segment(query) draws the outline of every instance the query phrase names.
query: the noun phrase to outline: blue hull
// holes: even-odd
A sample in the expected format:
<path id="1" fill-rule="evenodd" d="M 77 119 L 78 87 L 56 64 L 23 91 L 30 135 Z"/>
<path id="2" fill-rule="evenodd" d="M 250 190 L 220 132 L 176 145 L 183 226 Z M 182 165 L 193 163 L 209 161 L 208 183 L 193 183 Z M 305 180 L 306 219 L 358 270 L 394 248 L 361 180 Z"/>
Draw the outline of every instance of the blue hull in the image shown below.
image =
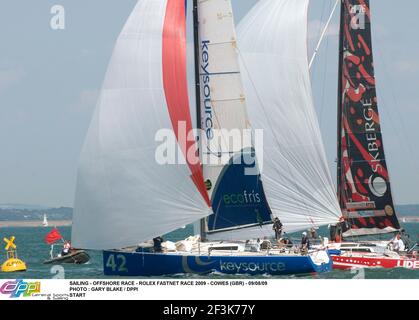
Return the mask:
<path id="1" fill-rule="evenodd" d="M 332 259 L 327 263 L 320 265 L 315 264 L 309 256 L 209 256 L 199 256 L 134 252 L 104 251 L 103 255 L 104 269 L 104 274 L 111 276 L 155 276 L 179 274 L 205 274 L 213 272 L 218 272 L 231 275 L 261 275 L 265 274 L 276 275 L 302 274 L 327 272 L 332 269 Z"/>

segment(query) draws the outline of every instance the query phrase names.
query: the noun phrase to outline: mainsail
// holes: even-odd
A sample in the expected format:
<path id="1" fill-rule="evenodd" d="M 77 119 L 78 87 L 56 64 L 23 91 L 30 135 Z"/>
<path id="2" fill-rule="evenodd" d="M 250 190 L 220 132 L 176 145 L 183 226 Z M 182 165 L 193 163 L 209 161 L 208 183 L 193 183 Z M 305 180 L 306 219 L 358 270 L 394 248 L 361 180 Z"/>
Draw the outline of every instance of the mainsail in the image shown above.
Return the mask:
<path id="1" fill-rule="evenodd" d="M 201 141 L 201 155 L 204 165 L 204 175 L 207 188 L 211 197 L 214 214 L 208 218 L 206 229 L 208 238 L 215 238 L 230 239 L 239 237 L 240 229 L 254 227 L 258 230 L 262 225 L 271 223 L 271 213 L 266 201 L 257 163 L 255 159 L 254 148 L 246 107 L 246 102 L 238 59 L 237 43 L 232 6 L 230 0 L 198 0 L 199 40 L 199 73 L 201 92 L 201 126 L 203 133 Z M 226 230 L 233 233 L 226 234 Z M 249 231 L 245 231 L 249 237 Z"/>
<path id="2" fill-rule="evenodd" d="M 200 163 L 189 157 L 184 157 L 184 164 L 159 164 L 154 154 L 163 142 L 156 139 L 161 129 L 171 132 L 179 142 L 179 157 L 183 157 L 188 150 L 193 156 L 194 142 L 186 142 L 181 139 L 177 130 L 181 123 L 187 134 L 192 127 L 189 110 L 186 75 L 186 35 L 185 2 L 176 0 L 139 0 L 117 41 L 95 113 L 83 148 L 79 166 L 72 234 L 73 245 L 80 248 L 107 249 L 131 246 L 182 227 L 210 214 L 209 201 L 205 188 Z"/>
<path id="3" fill-rule="evenodd" d="M 286 231 L 290 232 L 335 223 L 339 220 L 341 212 L 329 170 L 317 118 L 313 104 L 307 54 L 307 42 L 308 0 L 263 0 L 258 3 L 239 25 L 238 34 L 242 72 L 250 122 L 253 129 L 264 129 L 264 149 L 262 179 L 267 200 L 274 215 L 280 218 Z"/>
<path id="4" fill-rule="evenodd" d="M 371 29 L 371 14 L 369 0 L 344 0 L 341 7 L 340 59 L 338 113 L 338 195 L 344 216 L 348 223 L 344 231 L 344 236 L 373 234 L 393 232 L 400 228 L 395 212 L 390 183 L 390 179 L 385 158 L 383 140 L 379 116 L 373 60 Z"/>

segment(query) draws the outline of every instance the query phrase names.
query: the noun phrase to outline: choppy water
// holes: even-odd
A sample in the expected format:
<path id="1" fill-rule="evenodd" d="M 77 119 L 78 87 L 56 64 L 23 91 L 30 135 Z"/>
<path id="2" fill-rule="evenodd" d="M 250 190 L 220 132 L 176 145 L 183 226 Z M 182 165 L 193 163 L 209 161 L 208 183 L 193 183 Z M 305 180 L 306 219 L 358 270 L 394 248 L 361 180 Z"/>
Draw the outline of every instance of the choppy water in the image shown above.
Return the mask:
<path id="1" fill-rule="evenodd" d="M 18 273 L 8 274 L 0 272 L 0 278 L 50 279 L 57 275 L 56 272 L 63 272 L 50 265 L 44 265 L 43 261 L 49 258 L 50 247 L 44 243 L 44 237 L 52 228 L 2 228 L 0 231 L 0 239 L 14 235 L 16 238 L 15 242 L 18 247 L 18 254 L 21 259 L 26 262 L 28 269 L 25 273 Z M 356 271 L 333 271 L 327 274 L 317 275 L 279 277 L 266 276 L 266 278 L 289 278 L 338 279 L 364 278 L 371 279 L 419 279 L 419 271 L 415 271 L 403 269 L 393 269 L 391 270 L 379 269 L 374 270 Z M 90 251 L 91 260 L 88 264 L 82 265 L 62 265 L 64 268 L 64 277 L 70 279 L 104 278 L 102 267 L 102 256 L 101 252 Z M 185 238 L 190 235 L 190 229 L 188 228 L 173 233 L 166 237 L 167 240 L 177 241 Z M 412 237 L 412 239 L 417 239 L 419 232 L 419 224 L 409 223 L 404 226 L 406 230 Z M 71 227 L 63 227 L 59 229 L 65 239 L 70 239 Z M 205 276 L 205 278 L 233 278 L 236 276 L 228 276 L 220 274 L 211 274 Z M 1 264 L 6 258 L 6 254 L 4 250 L 4 246 L 1 246 L 0 260 Z M 181 276 L 174 276 L 180 278 L 203 278 L 204 276 L 190 275 L 185 275 Z"/>

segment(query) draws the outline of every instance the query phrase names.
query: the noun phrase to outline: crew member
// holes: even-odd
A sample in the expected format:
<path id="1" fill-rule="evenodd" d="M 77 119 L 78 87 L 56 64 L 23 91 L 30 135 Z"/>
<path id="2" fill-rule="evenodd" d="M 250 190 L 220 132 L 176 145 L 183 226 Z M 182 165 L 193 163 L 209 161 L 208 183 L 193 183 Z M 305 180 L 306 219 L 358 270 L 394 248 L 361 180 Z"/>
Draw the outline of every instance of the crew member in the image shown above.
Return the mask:
<path id="1" fill-rule="evenodd" d="M 62 256 L 68 255 L 70 253 L 71 247 L 71 243 L 69 241 L 65 240 L 64 243 L 62 252 Z"/>
<path id="2" fill-rule="evenodd" d="M 317 239 L 317 232 L 315 227 L 313 227 L 309 230 L 311 239 Z"/>
<path id="3" fill-rule="evenodd" d="M 303 232 L 302 234 L 301 247 L 301 251 L 304 252 L 308 252 L 308 251 L 310 247 L 310 243 L 308 235 L 307 237 L 307 232 Z"/>
<path id="4" fill-rule="evenodd" d="M 401 240 L 401 235 L 399 232 L 391 241 L 391 243 L 393 251 L 398 252 L 405 251 L 405 245 L 402 239 Z"/>
<path id="5" fill-rule="evenodd" d="M 162 237 L 157 237 L 153 239 L 153 244 L 154 252 L 161 253 L 163 251 L 162 248 L 162 244 L 164 241 Z"/>
<path id="6" fill-rule="evenodd" d="M 330 226 L 330 237 L 331 241 L 338 243 L 341 243 L 342 241 L 343 231 L 346 224 L 345 219 L 342 217 L 341 217 L 338 224 Z"/>
<path id="7" fill-rule="evenodd" d="M 283 230 L 283 225 L 279 219 L 278 217 L 275 217 L 273 221 L 273 227 L 272 227 L 275 232 L 275 239 L 278 240 L 281 238 Z"/>

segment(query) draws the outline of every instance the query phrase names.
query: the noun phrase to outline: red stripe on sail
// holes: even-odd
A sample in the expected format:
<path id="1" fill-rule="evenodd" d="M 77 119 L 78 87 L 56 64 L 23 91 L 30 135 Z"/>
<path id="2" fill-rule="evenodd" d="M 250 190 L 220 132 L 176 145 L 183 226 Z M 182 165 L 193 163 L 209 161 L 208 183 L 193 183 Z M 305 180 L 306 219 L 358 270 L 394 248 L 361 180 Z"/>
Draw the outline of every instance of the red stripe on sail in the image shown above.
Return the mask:
<path id="1" fill-rule="evenodd" d="M 181 124 L 186 125 L 186 134 L 192 133 L 192 122 L 190 112 L 187 84 L 186 49 L 186 25 L 185 2 L 176 0 L 167 0 L 166 12 L 163 30 L 163 78 L 166 100 L 173 128 L 178 142 L 188 164 L 191 174 L 191 178 L 209 207 L 210 201 L 204 182 L 203 173 L 198 154 L 195 140 L 184 137 L 180 137 L 179 128 Z"/>
<path id="2" fill-rule="evenodd" d="M 359 34 L 358 37 L 358 39 L 363 47 L 365 51 L 365 52 L 368 56 L 372 53 L 370 49 L 366 43 L 366 42 L 362 35 Z"/>

